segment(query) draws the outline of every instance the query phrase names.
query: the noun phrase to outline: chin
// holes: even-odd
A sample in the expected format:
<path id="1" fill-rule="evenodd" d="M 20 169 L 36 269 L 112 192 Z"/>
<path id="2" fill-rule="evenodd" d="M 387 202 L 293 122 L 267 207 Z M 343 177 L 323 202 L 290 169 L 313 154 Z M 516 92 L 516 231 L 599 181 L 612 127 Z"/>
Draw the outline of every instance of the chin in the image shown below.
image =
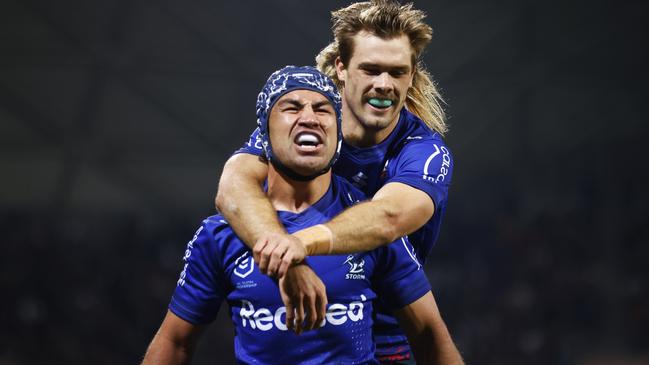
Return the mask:
<path id="1" fill-rule="evenodd" d="M 293 170 L 301 175 L 307 176 L 315 174 L 322 171 L 328 165 L 320 161 L 302 161 L 299 163 L 297 163 L 292 166 L 288 166 Z"/>
<path id="2" fill-rule="evenodd" d="M 374 118 L 369 118 L 362 123 L 365 127 L 369 129 L 380 130 L 384 129 L 390 126 L 392 118 L 382 118 L 378 119 Z"/>

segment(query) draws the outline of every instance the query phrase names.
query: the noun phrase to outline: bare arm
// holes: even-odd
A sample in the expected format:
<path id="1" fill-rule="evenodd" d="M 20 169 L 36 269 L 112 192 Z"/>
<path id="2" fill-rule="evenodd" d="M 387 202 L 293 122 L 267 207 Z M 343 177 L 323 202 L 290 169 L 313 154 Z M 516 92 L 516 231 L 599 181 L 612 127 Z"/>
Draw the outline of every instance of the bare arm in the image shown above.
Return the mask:
<path id="1" fill-rule="evenodd" d="M 239 238 L 253 250 L 254 259 L 262 273 L 284 277 L 291 265 L 303 261 L 306 251 L 303 244 L 295 237 L 287 234 L 284 227 L 279 221 L 276 211 L 262 189 L 262 185 L 267 176 L 269 166 L 256 156 L 243 153 L 232 156 L 224 167 L 215 201 L 216 207 L 232 227 Z M 282 299 L 286 307 L 298 309 L 298 315 L 306 319 L 305 325 L 300 322 L 294 329 L 292 318 L 293 312 L 286 316 L 288 322 L 290 318 L 289 328 L 299 332 L 313 328 L 325 315 L 327 299 L 324 284 L 307 265 L 294 268 L 294 274 L 286 282 L 291 295 L 282 294 Z"/>
<path id="2" fill-rule="evenodd" d="M 460 354 L 452 339 L 444 322 L 431 292 L 429 292 L 416 301 L 396 311 L 395 313 L 400 325 L 404 330 L 407 336 L 415 357 L 417 364 L 456 365 L 463 365 L 464 363 Z"/>
<path id="3" fill-rule="evenodd" d="M 226 162 L 220 179 L 218 192 L 215 201 L 216 207 L 226 219 L 237 235 L 245 244 L 253 250 L 254 258 L 262 273 L 282 277 L 291 264 L 301 262 L 306 254 L 305 246 L 295 237 L 287 234 L 283 226 L 278 219 L 277 213 L 262 189 L 262 185 L 268 174 L 268 165 L 252 154 L 241 153 L 233 156 Z"/>
<path id="4" fill-rule="evenodd" d="M 191 359 L 197 341 L 202 331 L 200 327 L 191 324 L 178 317 L 169 310 L 160 328 L 154 337 L 146 352 L 142 365 L 150 365 L 167 364 L 172 365 L 188 364 Z"/>
<path id="5" fill-rule="evenodd" d="M 285 233 L 285 229 L 278 220 L 276 212 L 262 189 L 263 183 L 267 176 L 268 170 L 268 165 L 260 160 L 257 156 L 245 153 L 239 153 L 229 158 L 224 167 L 219 183 L 218 192 L 215 199 L 215 206 L 233 228 L 237 235 L 248 247 L 253 248 L 256 241 L 266 233 L 272 232 L 277 233 Z"/>
<path id="6" fill-rule="evenodd" d="M 331 230 L 333 238 L 328 234 L 327 230 L 320 227 L 310 227 L 294 233 L 305 245 L 308 255 L 329 254 L 329 241 L 333 240 L 330 254 L 352 253 L 370 250 L 392 242 L 400 237 L 413 232 L 425 224 L 434 213 L 434 204 L 429 195 L 422 191 L 402 183 L 389 183 L 382 187 L 375 195 L 371 201 L 361 203 L 349 208 L 324 225 Z"/>

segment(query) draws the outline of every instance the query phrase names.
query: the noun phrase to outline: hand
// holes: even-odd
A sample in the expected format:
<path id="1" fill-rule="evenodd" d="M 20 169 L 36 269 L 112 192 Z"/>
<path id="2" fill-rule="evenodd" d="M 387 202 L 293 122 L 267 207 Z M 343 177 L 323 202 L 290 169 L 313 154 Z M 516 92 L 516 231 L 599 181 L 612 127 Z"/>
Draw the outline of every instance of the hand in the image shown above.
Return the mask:
<path id="1" fill-rule="evenodd" d="M 297 238 L 288 234 L 282 234 L 272 233 L 261 237 L 255 244 L 253 248 L 254 259 L 257 263 L 261 272 L 267 275 L 279 278 L 283 277 L 291 265 L 299 263 L 303 261 L 306 255 L 306 250 L 301 241 Z"/>
<path id="2" fill-rule="evenodd" d="M 284 277 L 279 280 L 279 285 L 281 297 L 286 309 L 286 325 L 289 330 L 293 330 L 298 335 L 303 332 L 319 327 L 325 317 L 327 302 L 326 289 L 324 284 L 311 268 L 305 263 L 291 266 Z"/>

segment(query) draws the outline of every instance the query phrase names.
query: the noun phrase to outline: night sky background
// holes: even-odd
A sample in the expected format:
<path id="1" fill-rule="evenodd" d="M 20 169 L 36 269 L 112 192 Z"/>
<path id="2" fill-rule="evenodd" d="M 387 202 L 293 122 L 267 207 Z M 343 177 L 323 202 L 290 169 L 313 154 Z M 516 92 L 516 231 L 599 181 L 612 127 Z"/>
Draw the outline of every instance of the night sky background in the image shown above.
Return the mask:
<path id="1" fill-rule="evenodd" d="M 313 65 L 316 53 L 331 41 L 329 11 L 348 5 L 348 1 L 153 1 L 146 0 L 78 1 L 3 0 L 0 4 L 0 280 L 0 364 L 138 364 L 162 319 L 181 268 L 185 246 L 204 217 L 214 214 L 213 198 L 224 161 L 244 142 L 255 126 L 255 97 L 269 74 L 286 64 Z M 456 159 L 453 181 L 441 235 L 425 266 L 442 314 L 468 364 L 529 364 L 626 365 L 649 364 L 649 181 L 647 108 L 649 51 L 648 3 L 639 1 L 442 1 L 415 1 L 415 7 L 426 11 L 435 36 L 424 57 L 446 100 L 451 129 L 446 139 Z M 232 328 L 225 307 L 198 347 L 194 364 L 232 364 Z"/>

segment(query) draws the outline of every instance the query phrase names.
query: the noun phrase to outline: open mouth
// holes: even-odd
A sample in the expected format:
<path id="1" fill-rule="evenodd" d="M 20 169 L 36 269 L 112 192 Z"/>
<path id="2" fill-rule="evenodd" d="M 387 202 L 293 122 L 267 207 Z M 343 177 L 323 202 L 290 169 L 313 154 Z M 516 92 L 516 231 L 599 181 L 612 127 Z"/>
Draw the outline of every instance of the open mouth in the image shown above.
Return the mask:
<path id="1" fill-rule="evenodd" d="M 299 132 L 295 138 L 294 143 L 298 145 L 301 149 L 309 151 L 310 150 L 314 150 L 318 148 L 322 143 L 320 136 L 314 133 L 308 132 Z"/>
<path id="2" fill-rule="evenodd" d="M 392 99 L 383 98 L 371 97 L 373 98 L 369 98 L 367 102 L 372 106 L 378 109 L 386 109 L 392 106 L 394 102 Z"/>

